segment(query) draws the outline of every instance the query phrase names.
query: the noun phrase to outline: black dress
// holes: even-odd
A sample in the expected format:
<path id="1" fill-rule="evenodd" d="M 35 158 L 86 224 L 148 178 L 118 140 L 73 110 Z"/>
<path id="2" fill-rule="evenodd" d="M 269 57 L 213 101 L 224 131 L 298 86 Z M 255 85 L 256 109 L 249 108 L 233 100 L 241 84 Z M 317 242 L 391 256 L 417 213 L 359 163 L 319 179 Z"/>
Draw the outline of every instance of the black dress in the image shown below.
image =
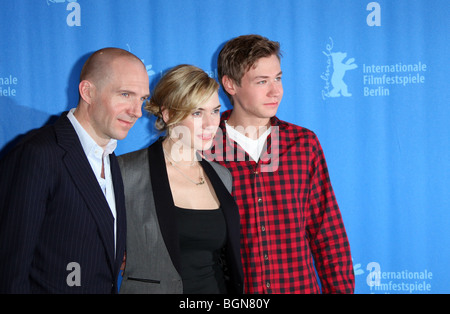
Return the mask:
<path id="1" fill-rule="evenodd" d="M 226 293 L 224 275 L 220 260 L 220 256 L 223 248 L 226 242 L 226 225 L 222 210 L 221 208 L 213 210 L 200 210 L 186 209 L 177 207 L 181 260 L 181 275 L 183 283 L 183 294 L 211 294 Z"/>

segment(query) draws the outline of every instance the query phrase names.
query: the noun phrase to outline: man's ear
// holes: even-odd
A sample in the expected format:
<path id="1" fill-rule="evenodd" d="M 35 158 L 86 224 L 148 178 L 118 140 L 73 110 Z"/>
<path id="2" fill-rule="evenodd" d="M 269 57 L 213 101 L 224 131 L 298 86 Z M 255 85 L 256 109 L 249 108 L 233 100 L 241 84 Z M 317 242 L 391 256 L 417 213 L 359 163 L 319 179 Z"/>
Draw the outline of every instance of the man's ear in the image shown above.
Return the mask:
<path id="1" fill-rule="evenodd" d="M 233 79 L 232 79 L 226 75 L 225 74 L 222 78 L 222 83 L 223 87 L 227 93 L 231 95 L 235 95 L 236 93 L 236 84 Z"/>
<path id="2" fill-rule="evenodd" d="M 86 103 L 91 104 L 91 101 L 92 99 L 95 86 L 90 82 L 86 80 L 84 80 L 80 82 L 79 87 L 79 92 L 80 96 Z"/>

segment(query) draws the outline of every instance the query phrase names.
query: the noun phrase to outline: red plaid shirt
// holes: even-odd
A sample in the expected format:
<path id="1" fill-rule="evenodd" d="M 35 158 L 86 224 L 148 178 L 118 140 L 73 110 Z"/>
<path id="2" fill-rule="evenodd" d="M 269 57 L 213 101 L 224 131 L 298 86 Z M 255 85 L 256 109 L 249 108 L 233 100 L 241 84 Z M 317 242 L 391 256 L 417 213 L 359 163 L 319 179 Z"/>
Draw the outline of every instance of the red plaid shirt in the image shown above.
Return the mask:
<path id="1" fill-rule="evenodd" d="M 227 111 L 222 116 L 221 124 L 213 147 L 204 155 L 209 159 L 220 163 L 228 168 L 233 176 L 233 194 L 240 209 L 241 223 L 241 252 L 245 278 L 245 293 L 321 293 L 315 270 L 320 278 L 323 293 L 354 293 L 354 276 L 349 244 L 339 209 L 330 181 L 326 163 L 321 146 L 315 134 L 304 128 L 272 118 L 272 131 L 267 140 L 267 146 L 264 150 L 258 163 L 250 159 L 243 149 L 226 135 L 225 121 L 229 118 L 231 111 Z"/>

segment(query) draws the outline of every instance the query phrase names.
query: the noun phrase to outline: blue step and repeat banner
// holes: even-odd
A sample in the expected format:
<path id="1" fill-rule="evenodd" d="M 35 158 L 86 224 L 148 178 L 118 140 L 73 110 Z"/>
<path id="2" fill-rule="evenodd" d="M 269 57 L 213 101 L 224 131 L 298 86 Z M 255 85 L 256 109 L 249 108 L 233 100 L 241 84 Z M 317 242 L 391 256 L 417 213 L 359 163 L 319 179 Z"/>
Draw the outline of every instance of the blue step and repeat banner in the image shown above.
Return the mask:
<path id="1" fill-rule="evenodd" d="M 51 122 L 62 112 L 76 106 L 78 98 L 77 84 L 82 65 L 90 53 L 105 46 L 119 47 L 135 53 L 146 65 L 152 88 L 166 70 L 180 63 L 195 64 L 217 79 L 216 61 L 219 50 L 228 39 L 244 34 L 256 33 L 280 42 L 283 51 L 282 66 L 285 95 L 278 112 L 279 118 L 311 129 L 318 135 L 326 156 L 332 181 L 350 240 L 356 277 L 356 293 L 450 293 L 450 273 L 448 269 L 450 258 L 450 129 L 449 67 L 450 1 L 446 0 L 257 0 L 0 0 L 0 149 L 3 156 L 23 133 Z M 152 127 L 154 121 L 144 115 L 116 149 L 118 155 L 148 146 L 157 136 Z M 228 99 L 221 93 L 223 109 L 231 108 Z"/>

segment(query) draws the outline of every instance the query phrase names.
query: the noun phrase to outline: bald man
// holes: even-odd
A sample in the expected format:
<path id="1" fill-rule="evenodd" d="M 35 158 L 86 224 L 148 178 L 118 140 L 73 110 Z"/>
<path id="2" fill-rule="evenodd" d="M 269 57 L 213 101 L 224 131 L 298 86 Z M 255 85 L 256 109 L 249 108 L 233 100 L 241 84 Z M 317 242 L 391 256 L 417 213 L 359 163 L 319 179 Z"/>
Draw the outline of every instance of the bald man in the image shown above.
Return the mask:
<path id="1" fill-rule="evenodd" d="M 115 48 L 104 48 L 92 54 L 82 69 L 79 86 L 79 102 L 76 108 L 62 114 L 54 125 L 43 127 L 30 133 L 0 161 L 0 289 L 0 293 L 117 293 L 117 280 L 125 249 L 126 223 L 122 180 L 114 151 L 118 140 L 125 138 L 130 129 L 142 114 L 141 106 L 149 94 L 149 80 L 144 64 L 134 55 L 124 50 Z"/>

